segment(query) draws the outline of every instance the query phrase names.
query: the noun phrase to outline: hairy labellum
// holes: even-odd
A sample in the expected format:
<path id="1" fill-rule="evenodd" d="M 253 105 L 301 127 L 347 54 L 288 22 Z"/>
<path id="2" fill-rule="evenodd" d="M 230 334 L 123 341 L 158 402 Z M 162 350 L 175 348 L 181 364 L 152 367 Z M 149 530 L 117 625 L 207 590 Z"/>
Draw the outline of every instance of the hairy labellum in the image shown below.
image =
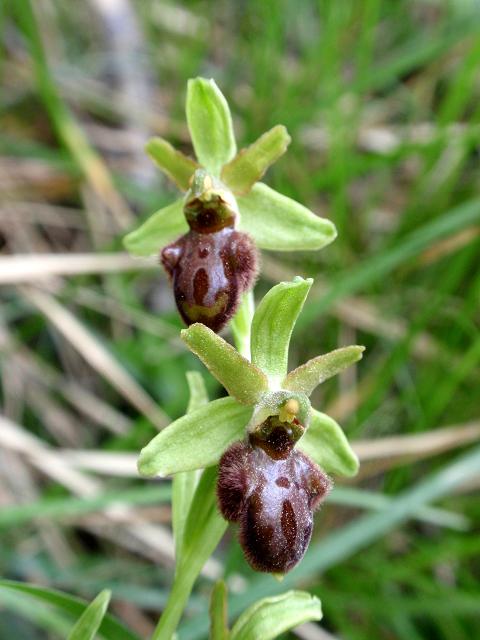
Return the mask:
<path id="1" fill-rule="evenodd" d="M 161 262 L 172 279 L 175 299 L 180 315 L 187 325 L 197 322 L 203 323 L 215 332 L 219 332 L 232 317 L 237 309 L 241 294 L 252 286 L 256 275 L 256 250 L 249 236 L 232 228 L 226 228 L 216 232 L 205 234 L 191 230 L 174 243 L 164 248 L 161 254 Z"/>
<path id="2" fill-rule="evenodd" d="M 217 195 L 207 202 L 199 198 L 193 198 L 185 205 L 185 215 L 191 230 L 175 242 L 164 248 L 161 253 L 161 262 L 172 280 L 176 303 L 181 316 L 187 325 L 197 322 L 203 323 L 215 332 L 219 332 L 232 317 L 237 309 L 241 294 L 253 285 L 257 272 L 257 253 L 254 243 L 247 234 L 234 229 L 236 213 L 221 196 Z"/>
<path id="3" fill-rule="evenodd" d="M 217 490 L 219 509 L 227 521 L 240 523 L 239 539 L 248 562 L 257 571 L 276 573 L 285 573 L 293 568 L 303 557 L 311 538 L 313 523 L 313 512 L 330 489 L 330 481 L 317 465 L 301 452 L 293 448 L 293 443 L 287 441 L 283 427 L 276 427 L 271 433 L 267 441 L 261 441 L 252 437 L 248 443 L 236 442 L 223 455 L 220 462 Z"/>

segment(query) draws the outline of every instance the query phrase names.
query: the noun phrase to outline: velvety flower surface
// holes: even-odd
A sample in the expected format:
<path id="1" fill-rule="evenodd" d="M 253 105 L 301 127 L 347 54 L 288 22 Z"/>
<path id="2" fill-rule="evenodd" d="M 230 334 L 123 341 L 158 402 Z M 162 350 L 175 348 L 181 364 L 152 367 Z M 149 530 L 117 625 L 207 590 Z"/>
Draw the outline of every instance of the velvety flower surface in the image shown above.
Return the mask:
<path id="1" fill-rule="evenodd" d="M 172 280 L 175 300 L 181 317 L 187 325 L 200 322 L 216 332 L 220 331 L 233 316 L 237 309 L 242 294 L 253 286 L 257 273 L 257 250 L 249 235 L 234 229 L 238 214 L 235 201 L 219 184 L 214 190 L 214 180 L 205 171 L 198 169 L 194 175 L 191 188 L 186 198 L 184 210 L 190 230 L 174 242 L 166 246 L 161 252 L 161 262 Z"/>
<path id="2" fill-rule="evenodd" d="M 247 442 L 237 442 L 230 446 L 220 459 L 217 489 L 219 509 L 227 521 L 239 523 L 239 540 L 249 564 L 258 571 L 277 573 L 285 573 L 293 568 L 302 558 L 309 544 L 313 527 L 313 513 L 332 485 L 326 474 L 302 452 L 295 449 L 288 423 L 275 422 L 275 426 L 265 440 L 251 434 Z"/>

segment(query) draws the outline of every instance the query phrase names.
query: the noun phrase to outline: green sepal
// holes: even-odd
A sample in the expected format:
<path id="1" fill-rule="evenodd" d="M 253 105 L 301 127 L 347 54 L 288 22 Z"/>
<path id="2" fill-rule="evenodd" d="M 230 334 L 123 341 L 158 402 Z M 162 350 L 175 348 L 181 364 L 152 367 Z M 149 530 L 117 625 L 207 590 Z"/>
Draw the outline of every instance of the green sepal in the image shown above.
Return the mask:
<path id="1" fill-rule="evenodd" d="M 229 634 L 227 612 L 227 588 L 223 580 L 219 580 L 215 584 L 212 590 L 210 601 L 209 613 L 210 615 L 210 640 L 229 640 Z"/>
<path id="2" fill-rule="evenodd" d="M 265 598 L 252 605 L 238 618 L 231 631 L 230 640 L 272 640 L 281 634 L 305 622 L 321 620 L 322 616 L 321 604 L 319 599 L 305 592 L 297 591 L 290 591 L 278 596 Z"/>
<path id="3" fill-rule="evenodd" d="M 140 474 L 149 477 L 157 475 L 164 476 L 176 473 L 205 467 L 215 464 L 227 447 L 235 441 L 243 438 L 246 426 L 253 410 L 242 405 L 232 398 L 228 397 L 216 400 L 176 420 L 157 435 L 153 439 L 140 453 L 138 467 Z"/>
<path id="4" fill-rule="evenodd" d="M 365 348 L 361 346 L 354 345 L 338 349 L 323 355 L 314 358 L 288 373 L 282 384 L 282 388 L 310 395 L 319 384 L 339 373 L 352 364 L 358 361 L 362 358 L 362 354 Z"/>
<path id="5" fill-rule="evenodd" d="M 252 362 L 258 366 L 267 376 L 273 387 L 280 388 L 281 382 L 287 374 L 289 342 L 297 318 L 301 310 L 313 280 L 297 277 L 291 282 L 282 282 L 270 289 L 261 301 L 256 310 L 252 321 L 251 344 Z"/>
<path id="6" fill-rule="evenodd" d="M 196 323 L 181 332 L 181 336 L 190 350 L 198 356 L 209 370 L 225 388 L 231 396 L 243 404 L 254 405 L 268 388 L 268 381 L 264 373 L 257 367 L 244 357 L 232 346 L 206 326 L 200 323 Z"/>
<path id="7" fill-rule="evenodd" d="M 176 149 L 167 141 L 159 137 L 154 137 L 147 142 L 145 149 L 154 162 L 167 176 L 171 180 L 183 191 L 187 191 L 189 187 L 189 182 L 191 177 L 199 165 L 195 161 Z"/>
<path id="8" fill-rule="evenodd" d="M 163 247 L 187 232 L 188 228 L 183 212 L 184 200 L 182 198 L 161 209 L 149 217 L 141 226 L 134 230 L 124 237 L 123 243 L 128 252 L 136 256 L 145 257 L 158 254 Z"/>
<path id="9" fill-rule="evenodd" d="M 75 624 L 68 636 L 68 640 L 93 640 L 96 635 L 106 613 L 111 596 L 111 592 L 107 590 L 103 590 L 88 606 Z"/>
<path id="10" fill-rule="evenodd" d="M 243 149 L 222 169 L 221 176 L 226 185 L 236 194 L 247 194 L 256 182 L 261 179 L 269 167 L 285 153 L 291 140 L 286 128 L 282 125 L 277 125 L 265 133 L 247 148 Z"/>
<path id="11" fill-rule="evenodd" d="M 175 544 L 175 555 L 177 565 L 181 559 L 181 550 L 185 523 L 191 503 L 199 478 L 200 470 L 192 470 L 175 474 L 172 481 L 172 526 Z M 200 408 L 208 403 L 208 396 L 202 375 L 196 371 L 188 371 L 186 375 L 190 393 L 187 414 L 192 412 Z"/>
<path id="12" fill-rule="evenodd" d="M 249 233 L 260 248 L 278 251 L 317 250 L 327 245 L 333 241 L 337 234 L 334 224 L 329 220 L 318 216 L 296 201 L 275 191 L 263 183 L 257 182 L 247 195 L 239 196 L 237 200 L 241 216 L 239 229 Z"/>
<path id="13" fill-rule="evenodd" d="M 200 164 L 217 177 L 219 177 L 223 165 L 228 163 L 236 154 L 236 146 L 230 110 L 227 102 L 214 80 L 209 80 L 199 77 L 188 81 L 186 107 L 187 121 L 195 153 Z"/>
<path id="14" fill-rule="evenodd" d="M 357 473 L 359 465 L 358 459 L 351 447 L 343 431 L 333 418 L 316 410 L 312 409 L 311 421 L 308 429 L 298 443 L 298 448 L 306 454 L 327 473 L 350 477 Z"/>

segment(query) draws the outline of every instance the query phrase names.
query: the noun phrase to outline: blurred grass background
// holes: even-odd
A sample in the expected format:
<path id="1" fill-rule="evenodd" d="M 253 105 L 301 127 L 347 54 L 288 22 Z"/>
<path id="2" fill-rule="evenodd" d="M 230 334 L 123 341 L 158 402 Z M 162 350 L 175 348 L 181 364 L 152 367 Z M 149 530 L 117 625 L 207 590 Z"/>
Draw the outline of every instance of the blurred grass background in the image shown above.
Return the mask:
<path id="1" fill-rule="evenodd" d="M 291 366 L 343 344 L 365 344 L 368 351 L 358 367 L 323 385 L 313 404 L 336 418 L 354 442 L 362 462 L 360 475 L 347 485 L 340 482 L 318 518 L 309 556 L 282 586 L 249 570 L 231 531 L 206 569 L 190 601 L 180 638 L 205 638 L 207 604 L 213 577 L 227 576 L 233 614 L 253 598 L 297 586 L 320 596 L 325 613 L 321 625 L 305 625 L 288 638 L 363 640 L 464 640 L 480 637 L 479 449 L 480 295 L 480 5 L 475 0 L 326 1 L 296 0 L 165 2 L 149 0 L 35 0 L 0 4 L 1 53 L 0 136 L 0 336 L 2 416 L 0 420 L 0 569 L 2 577 L 57 588 L 90 600 L 103 587 L 114 591 L 113 612 L 142 637 L 149 635 L 166 599 L 173 571 L 168 482 L 146 482 L 136 478 L 135 453 L 166 423 L 184 412 L 187 401 L 185 371 L 202 367 L 178 342 L 179 323 L 164 275 L 155 264 L 131 260 L 122 250 L 121 235 L 176 195 L 143 154 L 144 141 L 156 133 L 191 154 L 183 109 L 187 79 L 197 75 L 215 78 L 231 105 L 239 146 L 245 146 L 274 124 L 284 123 L 294 139 L 286 156 L 267 174 L 267 183 L 335 221 L 340 235 L 333 245 L 318 253 L 264 255 L 257 298 L 275 282 L 300 274 L 316 280 L 292 343 Z M 0 639 L 63 638 L 70 619 L 64 611 L 0 589 Z M 207 379 L 212 398 L 223 393 L 212 378 Z"/>

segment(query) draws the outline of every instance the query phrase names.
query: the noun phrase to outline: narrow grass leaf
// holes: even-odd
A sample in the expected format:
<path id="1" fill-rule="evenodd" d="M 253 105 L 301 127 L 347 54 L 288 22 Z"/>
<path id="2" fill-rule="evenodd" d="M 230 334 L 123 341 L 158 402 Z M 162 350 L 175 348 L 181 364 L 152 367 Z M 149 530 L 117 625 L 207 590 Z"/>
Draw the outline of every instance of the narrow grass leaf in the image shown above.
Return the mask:
<path id="1" fill-rule="evenodd" d="M 25 594 L 45 603 L 52 605 L 66 613 L 77 618 L 87 609 L 88 603 L 81 599 L 59 591 L 35 585 L 7 580 L 0 580 L 0 589 L 9 590 L 15 592 L 18 596 Z M 108 640 L 139 640 L 138 636 L 126 628 L 123 624 L 107 613 L 103 619 L 100 626 L 100 632 L 102 636 Z"/>
<path id="2" fill-rule="evenodd" d="M 351 269 L 333 282 L 328 292 L 317 299 L 311 299 L 302 316 L 299 325 L 303 330 L 319 316 L 331 307 L 336 300 L 366 288 L 381 279 L 398 267 L 417 255 L 424 249 L 439 239 L 450 235 L 480 220 L 480 199 L 477 198 L 461 204 L 445 212 L 442 216 L 433 218 L 433 220 L 416 229 L 395 244 L 367 259 L 355 269 Z"/>
<path id="3" fill-rule="evenodd" d="M 200 323 L 196 323 L 181 332 L 181 336 L 189 349 L 199 357 L 208 369 L 226 389 L 230 395 L 243 404 L 254 405 L 268 388 L 268 381 L 265 375 L 260 369 L 245 358 L 232 346 L 206 326 Z"/>
<path id="4" fill-rule="evenodd" d="M 67 640 L 93 640 L 95 637 L 106 612 L 111 596 L 111 591 L 104 590 L 90 603 L 76 623 L 69 635 Z"/>
<path id="5" fill-rule="evenodd" d="M 217 86 L 214 80 L 209 80 L 199 77 L 188 81 L 186 108 L 187 121 L 196 155 L 200 164 L 214 175 L 219 177 L 222 166 L 230 161 L 236 155 L 236 146 L 230 110 L 227 101 Z"/>
<path id="6" fill-rule="evenodd" d="M 291 282 L 282 282 L 272 288 L 264 297 L 256 309 L 252 323 L 251 346 L 252 362 L 260 368 L 268 377 L 279 385 L 287 373 L 289 344 L 294 325 L 314 280 L 297 277 Z"/>
<path id="7" fill-rule="evenodd" d="M 265 133 L 249 147 L 241 150 L 233 160 L 223 167 L 221 176 L 226 185 L 235 193 L 241 195 L 248 193 L 255 183 L 260 180 L 269 167 L 285 153 L 291 139 L 284 125 L 277 125 Z"/>
<path id="8" fill-rule="evenodd" d="M 257 182 L 247 195 L 239 196 L 237 200 L 241 216 L 239 228 L 251 235 L 260 248 L 278 251 L 317 250 L 331 243 L 335 238 L 337 234 L 334 224 L 329 220 L 318 216 L 296 201 L 275 191 L 263 183 Z"/>
<path id="9" fill-rule="evenodd" d="M 159 137 L 154 137 L 147 142 L 146 151 L 158 167 L 183 191 L 187 191 L 189 187 L 189 181 L 194 172 L 199 167 L 195 161 L 176 149 L 167 141 Z"/>
<path id="10" fill-rule="evenodd" d="M 283 381 L 282 388 L 302 393 L 309 396 L 317 386 L 326 380 L 336 375 L 354 363 L 361 359 L 364 346 L 351 346 L 339 349 L 312 359 L 289 373 Z"/>
<path id="11" fill-rule="evenodd" d="M 304 452 L 326 472 L 349 477 L 357 473 L 359 465 L 358 459 L 340 426 L 329 416 L 313 409 L 309 427 L 298 443 L 298 448 Z"/>
<path id="12" fill-rule="evenodd" d="M 157 256 L 162 248 L 188 231 L 188 226 L 183 213 L 183 197 L 159 210 L 147 219 L 141 226 L 134 230 L 124 237 L 123 242 L 126 249 L 133 255 L 141 257 L 153 256 Z"/>
<path id="13" fill-rule="evenodd" d="M 253 409 L 241 405 L 231 397 L 213 401 L 173 422 L 160 433 L 141 451 L 138 464 L 139 472 L 145 476 L 165 475 L 207 467 L 216 463 L 226 448 L 236 440 L 242 439 Z"/>
<path id="14" fill-rule="evenodd" d="M 230 638 L 234 640 L 271 640 L 283 633 L 303 623 L 310 621 L 316 621 L 322 619 L 322 611 L 319 599 L 305 592 L 295 591 L 290 591 L 282 595 L 266 598 L 251 606 L 241 615 L 233 626 Z"/>

